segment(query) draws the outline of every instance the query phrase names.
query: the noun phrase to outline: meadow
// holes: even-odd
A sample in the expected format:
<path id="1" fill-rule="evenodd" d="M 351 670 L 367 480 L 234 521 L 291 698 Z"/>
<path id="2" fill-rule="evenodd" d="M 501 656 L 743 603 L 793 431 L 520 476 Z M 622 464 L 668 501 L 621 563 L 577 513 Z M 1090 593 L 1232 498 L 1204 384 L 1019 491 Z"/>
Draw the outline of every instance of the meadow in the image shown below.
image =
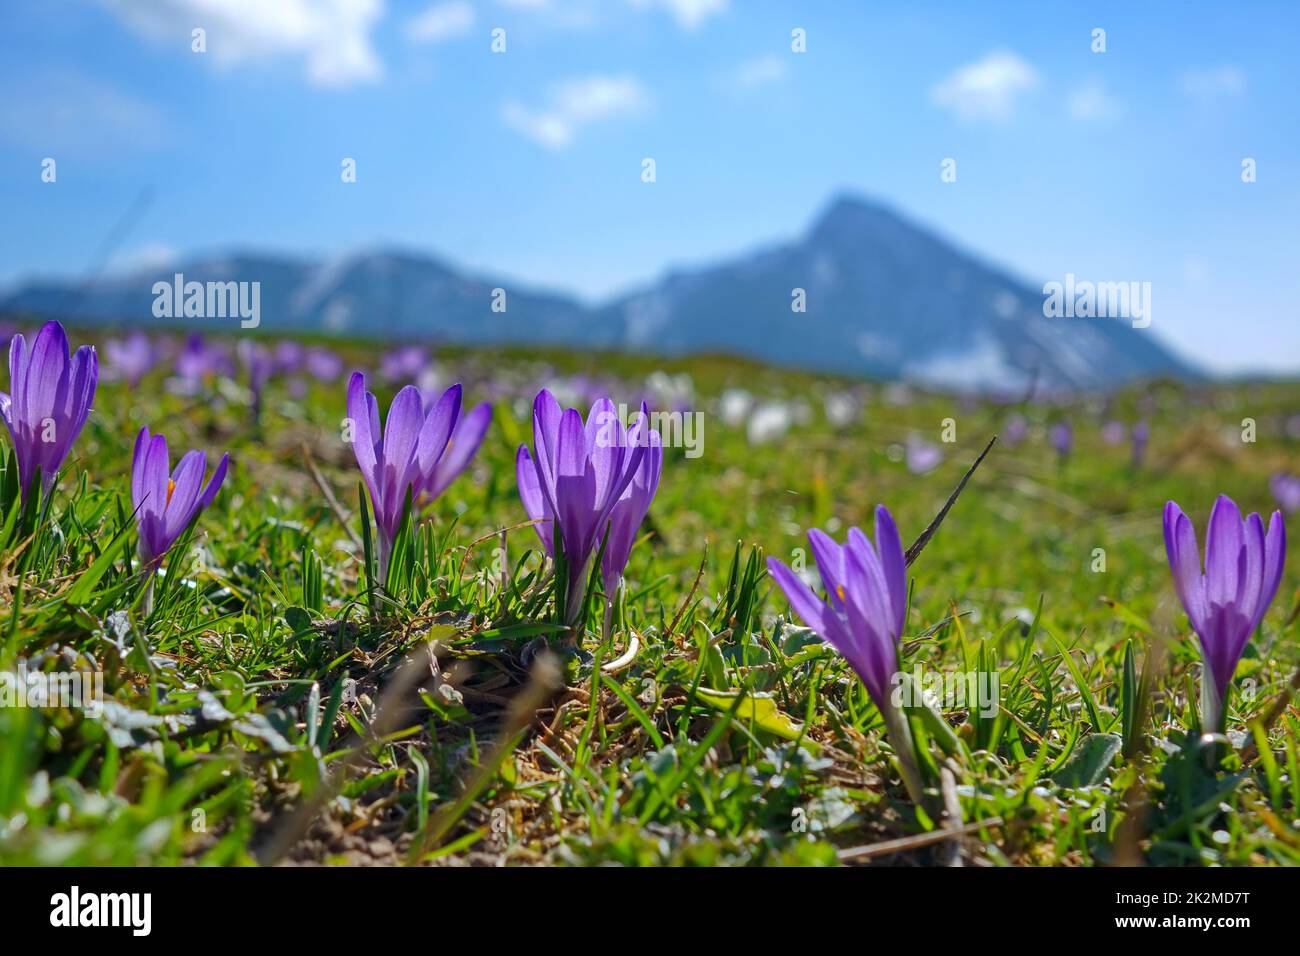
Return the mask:
<path id="1" fill-rule="evenodd" d="M 971 398 L 759 367 L 729 359 L 439 349 L 390 352 L 362 342 L 332 343 L 311 362 L 285 345 L 255 382 L 246 339 L 208 338 L 200 350 L 157 337 L 138 381 L 111 381 L 122 340 L 70 329 L 72 345 L 98 343 L 102 370 L 93 410 L 40 514 L 23 514 L 13 453 L 5 436 L 0 551 L 2 668 L 102 675 L 103 709 L 0 706 L 0 864 L 836 865 L 1300 864 L 1300 715 L 1289 699 L 1299 672 L 1300 565 L 1290 557 L 1276 598 L 1238 663 L 1223 736 L 1203 740 L 1198 715 L 1200 650 L 1174 588 L 1161 527 L 1165 501 L 1177 501 L 1203 536 L 1217 494 L 1269 516 L 1278 476 L 1298 468 L 1300 388 L 1290 382 L 1208 385 L 1148 382 L 1111 396 Z M 661 479 L 607 623 L 600 589 L 572 628 L 558 617 L 551 567 L 519 499 L 515 452 L 532 441 L 531 404 L 540 387 L 585 413 L 594 398 L 702 413 L 698 448 L 664 447 Z M 992 438 L 999 436 L 911 564 L 898 669 L 934 687 L 997 686 L 993 702 L 914 697 L 905 709 L 926 791 L 918 802 L 907 791 L 882 715 L 846 661 L 806 627 L 767 573 L 766 556 L 812 572 L 806 530 L 871 529 L 876 505 L 888 505 L 907 548 L 923 535 Z M 345 429 L 347 373 L 362 369 L 382 411 L 408 381 L 435 392 L 463 382 L 466 406 L 491 401 L 493 418 L 476 457 L 440 497 L 404 522 L 387 575 L 377 575 L 369 504 Z M 141 569 L 131 494 L 133 444 L 142 426 L 166 434 L 173 451 L 204 449 L 209 470 L 228 452 L 231 469 L 215 498 L 169 552 L 161 576 Z M 1132 429 L 1141 422 L 1150 435 L 1135 454 Z"/>

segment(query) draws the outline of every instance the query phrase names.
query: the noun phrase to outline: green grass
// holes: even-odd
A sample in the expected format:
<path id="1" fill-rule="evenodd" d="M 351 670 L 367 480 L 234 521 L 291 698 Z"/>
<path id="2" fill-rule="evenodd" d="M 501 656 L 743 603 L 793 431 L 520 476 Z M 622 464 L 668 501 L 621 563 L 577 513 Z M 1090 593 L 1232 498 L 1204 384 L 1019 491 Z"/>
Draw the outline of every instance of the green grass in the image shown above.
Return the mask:
<path id="1" fill-rule="evenodd" d="M 990 716 L 956 707 L 911 715 L 932 788 L 921 808 L 907 800 L 876 709 L 846 664 L 797 624 L 763 572 L 762 554 L 797 561 L 807 527 L 868 527 L 875 503 L 888 504 L 909 544 L 930 522 L 981 449 L 1015 409 L 920 394 L 900 405 L 889 390 L 713 359 L 679 362 L 549 355 L 563 373 L 600 372 L 629 404 L 654 369 L 690 373 L 706 423 L 702 456 L 667 451 L 660 489 L 628 569 L 628 589 L 608 643 L 595 605 L 576 652 L 555 623 L 543 560 L 514 489 L 514 449 L 531 436 L 526 410 L 541 365 L 523 353 L 448 352 L 440 357 L 445 381 L 465 380 L 468 401 L 483 398 L 488 381 L 508 390 L 476 462 L 414 529 L 388 593 L 367 586 L 357 468 L 340 436 L 344 383 L 294 399 L 273 381 L 261 428 L 251 422 L 241 387 L 217 381 L 195 399 L 169 394 L 159 372 L 135 389 L 104 383 L 38 536 L 0 549 L 3 665 L 103 671 L 108 705 L 101 721 L 74 710 L 0 708 L 0 862 L 54 864 L 430 863 L 831 864 L 843 862 L 1086 865 L 1142 859 L 1154 864 L 1300 863 L 1300 714 L 1290 705 L 1264 730 L 1262 718 L 1296 671 L 1296 559 L 1240 666 L 1228 723 L 1239 747 L 1211 772 L 1193 736 L 1200 663 L 1164 559 L 1160 508 L 1174 497 L 1202 528 L 1215 494 L 1224 491 L 1249 510 L 1272 511 L 1267 476 L 1294 466 L 1300 441 L 1284 432 L 1300 396 L 1290 383 L 1191 390 L 1166 383 L 1065 406 L 1024 406 L 1032 436 L 1017 448 L 996 445 L 912 568 L 903 670 L 998 673 L 1002 708 Z M 235 470 L 189 541 L 172 554 L 151 613 L 144 614 L 129 500 L 130 446 L 142 424 L 165 434 L 174 450 L 230 451 Z M 777 440 L 756 445 L 715 411 L 727 387 L 807 406 L 808 417 Z M 914 477 L 901 461 L 901 444 L 914 432 L 936 443 L 946 417 L 957 429 L 938 470 Z M 1100 440 L 1108 417 L 1153 425 L 1146 466 Z M 865 400 L 860 421 L 838 429 L 826 420 L 823 397 L 850 388 Z M 1063 416 L 1075 423 L 1076 453 L 1061 465 L 1044 439 L 1045 426 Z M 635 634 L 640 648 L 628 664 L 607 672 Z M 1257 422 L 1257 442 L 1239 440 L 1246 417 Z M 378 361 L 355 347 L 348 359 L 366 369 Z M 343 521 L 313 475 L 313 465 L 345 514 Z M 926 835 L 964 824 L 957 841 Z"/>

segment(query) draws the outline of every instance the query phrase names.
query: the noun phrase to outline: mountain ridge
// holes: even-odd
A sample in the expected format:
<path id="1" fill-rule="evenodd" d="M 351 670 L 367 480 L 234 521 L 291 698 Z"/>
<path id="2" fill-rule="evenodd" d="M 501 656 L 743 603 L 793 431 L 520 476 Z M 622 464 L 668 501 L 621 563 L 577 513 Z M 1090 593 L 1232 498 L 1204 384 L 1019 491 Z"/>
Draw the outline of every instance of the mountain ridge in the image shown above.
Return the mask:
<path id="1" fill-rule="evenodd" d="M 324 260 L 249 250 L 232 251 L 83 282 L 31 279 L 0 298 L 0 312 L 96 323 L 175 324 L 152 315 L 153 284 L 183 273 L 187 282 L 259 281 L 262 331 L 318 332 L 475 345 L 552 345 L 609 349 L 648 349 L 667 356 L 715 352 L 811 370 L 906 381 L 955 390 L 1016 391 L 1034 382 L 1061 389 L 1104 389 L 1147 377 L 1201 378 L 1201 374 L 1147 331 L 1118 319 L 1046 318 L 1042 292 L 1004 268 L 957 246 L 884 204 L 839 192 L 801 235 L 697 266 L 674 266 L 654 280 L 600 303 L 588 304 L 573 295 L 461 269 L 449 258 L 427 251 L 387 245 Z M 491 310 L 499 289 L 504 290 L 505 312 Z"/>

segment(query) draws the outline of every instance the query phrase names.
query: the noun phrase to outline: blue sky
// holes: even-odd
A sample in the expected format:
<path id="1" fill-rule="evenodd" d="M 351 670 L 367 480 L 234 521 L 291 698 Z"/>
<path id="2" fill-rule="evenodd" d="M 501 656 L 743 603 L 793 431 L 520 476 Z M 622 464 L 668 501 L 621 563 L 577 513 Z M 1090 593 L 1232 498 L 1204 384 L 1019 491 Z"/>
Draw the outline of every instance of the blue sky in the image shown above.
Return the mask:
<path id="1" fill-rule="evenodd" d="M 146 188 L 150 199 L 113 246 L 111 268 L 239 247 L 326 256 L 383 244 L 429 249 L 465 266 L 595 299 L 651 280 L 673 265 L 705 263 L 799 234 L 836 192 L 873 196 L 1034 283 L 1063 278 L 1152 282 L 1152 329 L 1186 356 L 1217 371 L 1300 370 L 1300 116 L 1300 10 L 1292 3 L 767 3 L 750 0 L 71 0 L 0 7 L 0 284 L 34 274 L 85 274 L 116 223 Z M 357 183 L 340 182 L 342 158 L 356 158 Z M 206 28 L 207 53 L 191 52 L 192 28 Z M 41 182 L 43 158 L 57 159 L 57 183 Z M 641 183 L 642 158 L 655 158 L 657 182 Z M 957 182 L 940 182 L 940 163 L 957 160 Z M 806 30 L 806 53 L 791 51 L 792 29 Z M 1258 181 L 1242 183 L 1241 163 L 1254 158 Z M 493 28 L 505 29 L 505 53 L 491 52 Z M 1105 29 L 1106 52 L 1091 51 L 1096 27 Z"/>

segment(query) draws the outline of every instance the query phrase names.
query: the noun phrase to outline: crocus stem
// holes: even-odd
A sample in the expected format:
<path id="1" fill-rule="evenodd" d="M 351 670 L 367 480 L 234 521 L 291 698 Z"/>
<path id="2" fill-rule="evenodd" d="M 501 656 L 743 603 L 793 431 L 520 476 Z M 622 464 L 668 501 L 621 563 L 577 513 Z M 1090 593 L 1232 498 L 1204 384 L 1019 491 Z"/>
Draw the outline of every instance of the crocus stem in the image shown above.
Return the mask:
<path id="1" fill-rule="evenodd" d="M 157 577 L 157 572 L 155 568 L 150 573 L 145 585 L 145 589 L 142 604 L 142 613 L 145 618 L 152 614 L 154 603 L 155 588 Z"/>
<path id="2" fill-rule="evenodd" d="M 614 612 L 614 600 L 612 596 L 607 598 L 604 616 L 603 635 L 603 639 L 604 643 L 608 644 L 612 643 L 612 636 Z"/>
<path id="3" fill-rule="evenodd" d="M 624 596 L 624 581 L 620 574 L 615 585 L 606 595 L 606 603 L 604 616 L 603 637 L 604 642 L 612 648 L 614 620 L 619 610 L 619 599 Z"/>
<path id="4" fill-rule="evenodd" d="M 391 556 L 392 545 L 381 534 L 377 558 L 377 581 L 371 582 L 371 586 L 386 586 L 388 569 Z"/>
<path id="5" fill-rule="evenodd" d="M 914 741 L 905 714 L 892 706 L 888 705 L 881 709 L 885 724 L 887 735 L 895 751 L 904 785 L 914 804 L 920 805 L 923 801 L 924 788 L 916 757 Z"/>
<path id="6" fill-rule="evenodd" d="M 1201 722 L 1203 735 L 1224 734 L 1226 730 L 1226 709 L 1207 664 L 1203 669 L 1201 685 Z M 1216 742 L 1205 744 L 1205 762 L 1207 770 L 1215 772 L 1223 756 L 1223 747 Z"/>
<path id="7" fill-rule="evenodd" d="M 571 568 L 566 591 L 564 613 L 563 617 L 565 625 L 571 628 L 579 621 L 585 603 L 588 573 L 588 564 L 584 565 L 576 574 Z M 576 640 L 576 634 L 573 639 Z"/>
<path id="8" fill-rule="evenodd" d="M 1226 724 L 1222 700 L 1215 685 L 1214 679 L 1207 666 L 1203 670 L 1201 684 L 1201 715 L 1202 733 L 1209 734 L 1215 734 L 1224 732 Z"/>

